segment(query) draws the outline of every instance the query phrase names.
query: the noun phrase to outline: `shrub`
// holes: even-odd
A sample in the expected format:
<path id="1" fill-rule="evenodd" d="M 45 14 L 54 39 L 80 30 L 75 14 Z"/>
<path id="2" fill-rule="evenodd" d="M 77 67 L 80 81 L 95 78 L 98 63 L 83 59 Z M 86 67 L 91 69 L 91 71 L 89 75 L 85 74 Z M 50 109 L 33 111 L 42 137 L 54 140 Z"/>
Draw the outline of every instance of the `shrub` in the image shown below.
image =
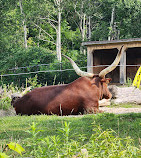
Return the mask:
<path id="1" fill-rule="evenodd" d="M 128 77 L 127 76 L 127 80 L 125 86 L 126 84 L 129 88 L 132 84 L 132 79 Z"/>
<path id="2" fill-rule="evenodd" d="M 2 152 L 0 152 L 0 158 L 8 158 L 9 157 L 5 152 L 7 148 L 10 149 L 15 152 L 21 155 L 19 156 L 22 156 L 22 154 L 25 150 L 22 146 L 16 143 L 12 142 L 11 142 L 5 146 Z M 15 157 L 15 153 L 11 153 L 13 154 L 10 156 Z"/>
<path id="3" fill-rule="evenodd" d="M 26 78 L 33 78 L 37 73 L 38 77 L 38 81 L 40 84 L 44 84 L 48 83 L 48 85 L 52 85 L 54 77 L 56 76 L 56 84 L 66 82 L 64 83 L 69 83 L 79 77 L 76 74 L 73 70 L 67 70 L 69 69 L 73 69 L 68 60 L 62 57 L 62 63 L 58 63 L 60 62 L 56 59 L 56 53 L 48 49 L 37 47 L 30 47 L 27 49 L 21 48 L 9 50 L 12 51 L 8 53 L 11 55 L 5 57 L 0 63 L 0 67 L 1 75 L 6 74 L 21 74 L 19 75 L 3 76 L 2 75 L 0 85 L 3 81 L 6 84 L 13 82 L 20 87 L 25 85 Z M 77 64 L 81 67 L 86 67 L 86 56 L 79 53 L 79 51 L 75 50 L 70 51 L 64 50 L 64 52 L 63 53 L 67 55 L 77 62 Z M 78 61 L 75 60 L 80 60 Z"/>
<path id="4" fill-rule="evenodd" d="M 11 107 L 11 94 L 16 92 L 19 91 L 17 87 L 12 84 L 14 83 L 9 84 L 11 85 L 7 85 L 3 84 L 2 87 L 3 92 L 1 92 L 0 97 L 1 98 L 0 101 L 0 109 L 7 110 Z"/>
<path id="5" fill-rule="evenodd" d="M 115 131 L 111 130 L 107 130 L 103 131 L 100 126 L 93 124 L 93 133 L 90 138 L 89 140 L 83 135 L 78 134 L 80 133 L 75 133 L 76 137 L 77 136 L 75 140 L 71 138 L 70 131 L 74 129 L 70 129 L 70 123 L 64 122 L 63 127 L 58 130 L 58 135 L 48 136 L 45 137 L 47 138 L 39 138 L 38 133 L 42 131 L 36 129 L 37 124 L 33 123 L 32 122 L 31 128 L 28 132 L 32 137 L 25 140 L 24 142 L 25 146 L 28 150 L 26 152 L 25 156 L 38 157 L 36 158 L 41 157 L 45 158 L 46 157 L 50 158 L 54 157 L 58 158 L 61 157 L 74 158 L 78 157 L 87 158 L 87 157 L 91 158 L 95 157 L 106 158 L 114 158 L 112 157 L 121 158 L 125 158 L 130 157 L 134 158 L 138 157 L 141 153 L 141 152 L 138 148 L 134 146 L 134 144 L 133 140 L 129 137 L 125 138 L 119 138 Z"/>

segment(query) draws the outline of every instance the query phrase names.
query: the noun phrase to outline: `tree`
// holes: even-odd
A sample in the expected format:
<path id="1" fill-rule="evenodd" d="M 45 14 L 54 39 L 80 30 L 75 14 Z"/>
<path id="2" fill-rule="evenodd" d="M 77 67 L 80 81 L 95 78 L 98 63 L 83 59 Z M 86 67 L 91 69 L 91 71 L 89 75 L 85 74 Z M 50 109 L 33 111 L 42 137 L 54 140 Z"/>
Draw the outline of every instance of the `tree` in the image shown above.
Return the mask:
<path id="1" fill-rule="evenodd" d="M 55 45 L 56 45 L 57 60 L 58 59 L 61 63 L 61 20 L 62 8 L 63 10 L 62 4 L 63 0 L 55 0 L 53 1 L 49 1 L 48 4 L 46 4 L 45 1 L 43 5 L 49 5 L 49 9 L 48 10 L 44 10 L 44 13 L 46 14 L 40 14 L 39 18 L 37 15 L 36 19 L 41 22 L 37 22 L 39 23 L 37 24 L 34 22 L 33 22 L 36 27 L 39 28 L 39 34 L 38 38 L 41 40 L 49 42 Z M 51 32 L 46 31 L 45 25 L 47 25 L 47 24 L 51 25 L 46 28 L 51 27 L 54 29 L 51 31 L 55 30 L 56 34 L 56 39 L 52 36 L 55 36 L 51 34 L 53 33 L 54 34 L 53 32 L 49 33 Z M 48 37 L 46 37 L 47 35 Z M 49 37 L 49 39 L 47 38 Z"/>
<path id="2" fill-rule="evenodd" d="M 26 49 L 27 47 L 27 34 L 26 21 L 25 15 L 23 10 L 22 1 L 23 0 L 19 0 L 19 4 L 22 16 L 23 16 L 23 21 L 22 19 L 24 33 L 24 43 Z"/>

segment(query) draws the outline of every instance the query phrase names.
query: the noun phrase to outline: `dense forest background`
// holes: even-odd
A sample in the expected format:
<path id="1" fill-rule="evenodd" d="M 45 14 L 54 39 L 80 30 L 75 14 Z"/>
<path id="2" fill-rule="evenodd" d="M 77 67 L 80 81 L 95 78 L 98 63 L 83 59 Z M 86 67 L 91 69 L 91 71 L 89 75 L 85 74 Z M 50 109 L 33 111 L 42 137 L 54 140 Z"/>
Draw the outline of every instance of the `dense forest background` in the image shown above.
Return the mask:
<path id="1" fill-rule="evenodd" d="M 68 69 L 72 69 L 67 60 L 61 57 L 61 53 L 69 56 L 84 70 L 86 70 L 86 50 L 80 45 L 84 41 L 93 41 L 110 40 L 134 38 L 141 38 L 141 0 L 71 0 L 73 1 L 67 0 L 0 0 L 0 19 L 1 23 L 0 28 L 0 62 L 1 84 L 15 82 L 13 83 L 19 85 L 25 84 L 26 78 L 33 77 L 37 74 L 39 83 L 56 84 L 60 82 L 68 83 L 79 77 L 71 70 L 65 70 Z"/>

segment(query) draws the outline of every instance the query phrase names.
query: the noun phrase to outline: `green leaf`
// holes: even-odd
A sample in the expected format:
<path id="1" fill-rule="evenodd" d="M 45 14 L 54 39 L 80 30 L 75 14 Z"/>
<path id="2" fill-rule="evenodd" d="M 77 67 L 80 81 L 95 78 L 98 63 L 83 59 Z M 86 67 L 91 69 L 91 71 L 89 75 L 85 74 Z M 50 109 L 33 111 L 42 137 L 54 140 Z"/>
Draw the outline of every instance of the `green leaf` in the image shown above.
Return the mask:
<path id="1" fill-rule="evenodd" d="M 0 153 L 0 158 L 8 158 L 10 156 L 8 156 L 4 153 Z"/>
<path id="2" fill-rule="evenodd" d="M 25 149 L 18 144 L 16 143 L 10 142 L 12 143 L 7 144 L 9 148 L 15 151 L 21 155 L 23 151 L 24 153 Z"/>

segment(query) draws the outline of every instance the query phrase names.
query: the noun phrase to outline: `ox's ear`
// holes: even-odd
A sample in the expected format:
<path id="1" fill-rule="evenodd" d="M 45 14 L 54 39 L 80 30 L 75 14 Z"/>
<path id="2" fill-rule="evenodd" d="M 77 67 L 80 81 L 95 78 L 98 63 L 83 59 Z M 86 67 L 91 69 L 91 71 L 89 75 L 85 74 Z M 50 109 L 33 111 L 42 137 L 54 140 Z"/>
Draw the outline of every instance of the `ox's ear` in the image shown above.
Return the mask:
<path id="1" fill-rule="evenodd" d="M 110 83 L 112 79 L 110 78 L 105 78 L 100 80 L 102 81 L 100 82 L 106 82 L 106 84 Z"/>

